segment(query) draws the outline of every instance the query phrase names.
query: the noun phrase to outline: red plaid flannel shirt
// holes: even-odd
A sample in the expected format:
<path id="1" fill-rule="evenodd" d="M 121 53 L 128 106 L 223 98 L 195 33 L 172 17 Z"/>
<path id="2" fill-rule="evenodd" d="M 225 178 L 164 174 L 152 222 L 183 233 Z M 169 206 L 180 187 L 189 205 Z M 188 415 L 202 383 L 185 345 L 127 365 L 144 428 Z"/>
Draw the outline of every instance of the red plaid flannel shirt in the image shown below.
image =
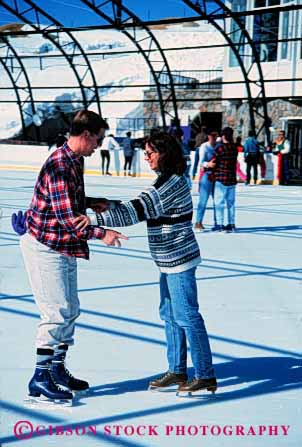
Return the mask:
<path id="1" fill-rule="evenodd" d="M 236 170 L 238 150 L 235 144 L 228 143 L 219 145 L 215 150 L 213 160 L 216 164 L 214 171 L 214 176 L 216 181 L 219 181 L 226 186 L 234 185 L 237 183 L 236 174 Z"/>
<path id="2" fill-rule="evenodd" d="M 72 221 L 74 217 L 80 214 L 86 214 L 86 203 L 83 174 L 83 157 L 76 155 L 66 144 L 55 151 L 46 161 L 42 167 L 35 186 L 34 193 L 27 215 L 27 225 L 29 233 L 40 242 L 56 251 L 66 255 L 89 259 L 89 251 L 87 240 L 92 238 L 103 239 L 105 232 L 104 228 L 89 226 L 83 231 L 76 230 Z"/>

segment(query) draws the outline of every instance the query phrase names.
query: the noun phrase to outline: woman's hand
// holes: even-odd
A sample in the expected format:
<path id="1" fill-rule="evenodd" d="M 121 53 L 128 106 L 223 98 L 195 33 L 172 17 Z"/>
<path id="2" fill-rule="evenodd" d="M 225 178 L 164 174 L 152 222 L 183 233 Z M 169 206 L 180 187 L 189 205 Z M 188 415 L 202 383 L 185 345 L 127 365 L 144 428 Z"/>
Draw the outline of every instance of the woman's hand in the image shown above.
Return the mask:
<path id="1" fill-rule="evenodd" d="M 74 220 L 73 218 L 73 223 L 75 224 L 75 228 L 78 230 L 84 230 L 87 226 L 91 225 L 91 221 L 89 217 L 85 215 L 79 215 L 81 216 L 77 216 Z"/>
<path id="2" fill-rule="evenodd" d="M 211 161 L 207 162 L 207 167 L 213 169 L 211 168 L 215 168 L 216 164 L 214 161 Z"/>

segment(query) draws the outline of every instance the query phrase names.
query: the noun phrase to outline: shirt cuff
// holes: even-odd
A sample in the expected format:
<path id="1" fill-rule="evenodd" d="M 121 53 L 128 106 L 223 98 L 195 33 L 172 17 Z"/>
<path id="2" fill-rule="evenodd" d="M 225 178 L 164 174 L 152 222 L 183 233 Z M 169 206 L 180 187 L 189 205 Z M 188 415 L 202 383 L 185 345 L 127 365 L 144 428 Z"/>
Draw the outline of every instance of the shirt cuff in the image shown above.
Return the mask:
<path id="1" fill-rule="evenodd" d="M 91 227 L 90 232 L 90 239 L 103 239 L 105 235 L 106 231 L 104 228 L 100 227 Z"/>

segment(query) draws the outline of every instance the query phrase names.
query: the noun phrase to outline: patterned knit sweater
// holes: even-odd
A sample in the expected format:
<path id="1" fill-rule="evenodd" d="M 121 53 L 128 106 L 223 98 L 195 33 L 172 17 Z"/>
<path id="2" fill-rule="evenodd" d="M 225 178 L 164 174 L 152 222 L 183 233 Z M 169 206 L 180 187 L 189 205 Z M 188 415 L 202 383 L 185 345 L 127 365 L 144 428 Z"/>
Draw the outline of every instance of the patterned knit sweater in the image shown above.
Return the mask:
<path id="1" fill-rule="evenodd" d="M 96 215 L 99 226 L 116 227 L 120 227 L 129 226 L 147 220 L 148 238 L 151 255 L 161 272 L 166 273 L 176 273 L 185 271 L 198 265 L 201 262 L 199 248 L 192 227 L 192 222 L 193 206 L 189 188 L 185 177 L 172 174 L 161 174 L 151 187 L 139 194 L 137 198 L 133 199 L 128 202 L 119 204 L 115 208 Z"/>

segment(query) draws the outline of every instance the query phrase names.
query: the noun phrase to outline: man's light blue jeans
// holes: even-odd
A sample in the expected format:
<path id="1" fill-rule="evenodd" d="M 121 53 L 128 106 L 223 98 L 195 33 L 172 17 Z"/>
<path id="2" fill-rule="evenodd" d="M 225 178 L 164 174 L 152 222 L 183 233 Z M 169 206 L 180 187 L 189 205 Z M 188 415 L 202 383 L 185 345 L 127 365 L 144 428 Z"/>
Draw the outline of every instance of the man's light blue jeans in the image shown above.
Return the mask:
<path id="1" fill-rule="evenodd" d="M 77 262 L 75 257 L 67 256 L 55 251 L 38 241 L 28 233 L 20 237 L 20 245 L 25 265 L 35 300 L 41 316 L 41 320 L 38 326 L 36 342 L 36 348 L 53 349 L 60 344 L 72 345 L 74 335 L 75 321 L 80 314 L 77 287 Z"/>
<path id="2" fill-rule="evenodd" d="M 227 186 L 220 182 L 216 180 L 214 191 L 214 201 L 216 213 L 217 225 L 224 225 L 224 214 L 225 202 L 227 206 L 228 224 L 235 224 L 235 191 L 236 185 Z"/>
<path id="3" fill-rule="evenodd" d="M 161 273 L 160 278 L 160 318 L 165 321 L 165 325 L 167 344 L 167 355 L 170 372 L 179 373 L 184 373 L 187 369 L 187 349 L 186 338 L 190 345 L 192 361 L 195 371 L 195 378 L 207 378 L 214 377 L 214 370 L 212 364 L 212 356 L 207 333 L 203 319 L 199 312 L 196 278 L 195 277 L 196 267 L 183 272 L 170 274 Z"/>

